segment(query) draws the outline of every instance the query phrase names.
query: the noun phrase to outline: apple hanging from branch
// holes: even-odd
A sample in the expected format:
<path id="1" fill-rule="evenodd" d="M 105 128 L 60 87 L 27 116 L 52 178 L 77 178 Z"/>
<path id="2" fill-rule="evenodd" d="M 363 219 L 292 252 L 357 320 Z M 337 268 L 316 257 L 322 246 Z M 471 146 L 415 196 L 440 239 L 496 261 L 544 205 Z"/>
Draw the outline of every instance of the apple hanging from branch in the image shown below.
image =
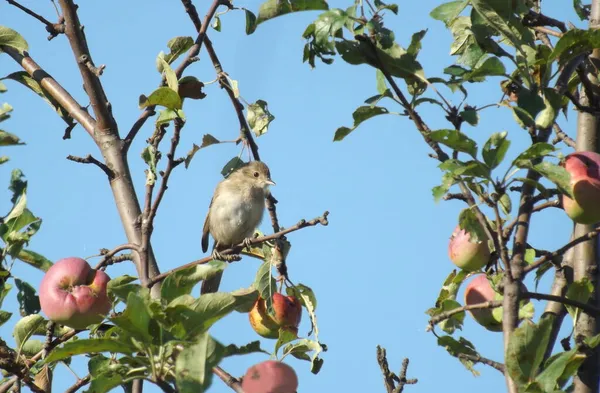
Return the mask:
<path id="1" fill-rule="evenodd" d="M 242 383 L 242 390 L 246 393 L 296 393 L 298 386 L 298 379 L 294 370 L 288 365 L 279 361 L 270 360 L 255 365 L 249 368 L 243 378 Z"/>
<path id="2" fill-rule="evenodd" d="M 577 223 L 584 224 L 594 224 L 600 221 L 600 154 L 593 152 L 577 152 L 567 156 L 564 162 L 564 166 L 571 176 L 570 182 L 572 189 L 573 199 L 567 196 L 562 195 L 562 202 L 564 210 L 571 219 Z"/>
<path id="3" fill-rule="evenodd" d="M 110 277 L 103 271 L 95 270 L 83 259 L 75 257 L 69 257 L 57 261 L 46 273 L 41 282 L 39 293 L 41 308 L 48 318 L 54 322 L 76 329 L 83 329 L 92 324 L 101 322 L 111 309 L 111 304 L 106 291 Z"/>
<path id="4" fill-rule="evenodd" d="M 266 307 L 266 302 L 263 298 L 258 298 L 255 303 L 249 314 L 249 320 L 252 327 L 260 336 L 267 338 L 279 338 L 279 328 L 289 329 L 297 334 L 302 314 L 301 302 L 295 296 L 285 296 L 277 292 L 273 294 L 272 300 L 274 315 L 270 315 Z"/>

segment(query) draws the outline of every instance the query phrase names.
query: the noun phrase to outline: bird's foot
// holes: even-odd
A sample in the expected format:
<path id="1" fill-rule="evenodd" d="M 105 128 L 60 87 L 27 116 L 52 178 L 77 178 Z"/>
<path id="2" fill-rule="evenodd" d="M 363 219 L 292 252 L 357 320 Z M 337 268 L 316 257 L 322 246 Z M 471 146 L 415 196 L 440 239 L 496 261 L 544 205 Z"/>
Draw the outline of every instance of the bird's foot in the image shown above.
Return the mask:
<path id="1" fill-rule="evenodd" d="M 244 246 L 250 250 L 252 246 L 252 242 L 254 238 L 255 237 L 248 237 L 250 238 L 245 238 L 242 243 L 243 243 Z"/>
<path id="2" fill-rule="evenodd" d="M 224 255 L 220 253 L 215 249 L 212 253 L 211 256 L 212 259 L 217 260 L 228 262 L 231 262 L 238 261 L 242 258 L 238 255 L 232 254 L 228 254 Z"/>

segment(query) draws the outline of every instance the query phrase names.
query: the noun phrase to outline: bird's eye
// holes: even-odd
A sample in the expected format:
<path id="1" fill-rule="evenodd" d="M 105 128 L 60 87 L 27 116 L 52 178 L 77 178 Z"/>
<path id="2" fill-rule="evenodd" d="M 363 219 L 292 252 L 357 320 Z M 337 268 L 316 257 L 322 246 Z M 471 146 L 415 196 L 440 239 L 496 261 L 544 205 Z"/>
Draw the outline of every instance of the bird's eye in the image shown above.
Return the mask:
<path id="1" fill-rule="evenodd" d="M 257 178 L 259 177 L 259 172 L 254 172 L 253 175 L 256 179 Z"/>

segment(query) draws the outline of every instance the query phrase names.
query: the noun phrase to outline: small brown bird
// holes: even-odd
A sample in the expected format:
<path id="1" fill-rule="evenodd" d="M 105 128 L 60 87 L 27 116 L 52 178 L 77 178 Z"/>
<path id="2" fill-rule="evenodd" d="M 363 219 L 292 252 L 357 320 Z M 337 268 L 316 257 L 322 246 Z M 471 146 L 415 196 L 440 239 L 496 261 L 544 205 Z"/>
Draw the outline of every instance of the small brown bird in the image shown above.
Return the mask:
<path id="1" fill-rule="evenodd" d="M 223 259 L 219 251 L 249 240 L 262 220 L 265 207 L 265 198 L 268 194 L 268 187 L 276 184 L 271 180 L 269 168 L 263 163 L 259 161 L 251 161 L 236 170 L 218 184 L 215 190 L 203 228 L 202 242 L 202 249 L 205 253 L 208 248 L 209 234 L 213 237 L 214 242 L 212 257 L 216 259 Z M 222 272 L 202 282 L 201 294 L 217 292 L 222 276 Z"/>

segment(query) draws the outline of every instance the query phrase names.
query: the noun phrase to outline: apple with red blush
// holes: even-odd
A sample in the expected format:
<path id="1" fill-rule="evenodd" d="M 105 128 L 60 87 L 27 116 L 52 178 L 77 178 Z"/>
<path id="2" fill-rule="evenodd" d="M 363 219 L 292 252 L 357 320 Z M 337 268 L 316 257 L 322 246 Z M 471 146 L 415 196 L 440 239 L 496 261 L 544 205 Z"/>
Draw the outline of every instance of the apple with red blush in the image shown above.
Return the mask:
<path id="1" fill-rule="evenodd" d="M 246 393 L 295 393 L 298 388 L 298 379 L 294 370 L 288 365 L 279 361 L 269 360 L 250 367 L 247 371 L 242 380 L 242 390 Z"/>
<path id="2" fill-rule="evenodd" d="M 106 291 L 110 277 L 103 271 L 92 269 L 85 259 L 70 257 L 57 261 L 46 273 L 41 282 L 39 294 L 41 309 L 51 321 L 76 329 L 83 329 L 90 325 L 101 322 L 111 309 L 111 304 Z"/>
<path id="3" fill-rule="evenodd" d="M 249 320 L 252 327 L 260 336 L 267 338 L 278 338 L 280 328 L 288 329 L 297 335 L 298 329 L 301 320 L 302 312 L 301 302 L 295 296 L 286 296 L 277 292 L 272 296 L 273 315 L 269 314 L 267 308 L 266 301 L 259 297 L 256 301 L 253 307 L 249 313 Z"/>
<path id="4" fill-rule="evenodd" d="M 570 182 L 573 198 L 566 196 L 562 196 L 562 204 L 564 209 L 567 214 L 574 222 L 582 224 L 594 224 L 600 221 L 600 154 L 593 152 L 585 151 L 570 154 L 565 158 L 564 167 L 570 175 Z"/>

